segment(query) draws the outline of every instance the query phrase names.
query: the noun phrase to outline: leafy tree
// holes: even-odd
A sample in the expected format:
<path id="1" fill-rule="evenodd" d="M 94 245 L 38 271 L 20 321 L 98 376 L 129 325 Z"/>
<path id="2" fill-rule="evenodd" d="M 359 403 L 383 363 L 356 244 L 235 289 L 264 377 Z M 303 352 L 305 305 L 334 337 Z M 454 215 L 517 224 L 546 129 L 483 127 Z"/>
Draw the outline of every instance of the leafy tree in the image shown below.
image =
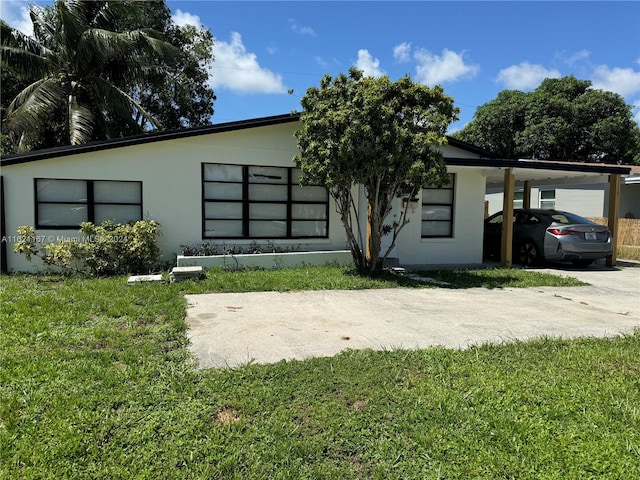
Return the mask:
<path id="1" fill-rule="evenodd" d="M 507 90 L 500 92 L 496 98 L 478 108 L 472 121 L 462 130 L 452 136 L 495 152 L 506 158 L 534 158 L 544 160 L 559 160 L 583 162 L 622 163 L 640 163 L 640 129 L 633 120 L 631 106 L 627 105 L 621 96 L 611 92 L 592 89 L 590 81 L 579 80 L 572 76 L 557 79 L 547 79 L 535 90 L 529 93 Z"/>
<path id="2" fill-rule="evenodd" d="M 1 61 L 15 72 L 32 81 L 27 87 L 20 91 L 7 108 L 4 128 L 20 151 L 30 150 L 43 145 L 43 134 L 51 124 L 61 126 L 61 144 L 77 144 L 101 138 L 126 135 L 143 131 L 143 123 L 134 121 L 138 115 L 157 128 L 158 122 L 122 87 L 133 82 L 143 82 L 149 75 L 163 71 L 163 67 L 178 51 L 157 32 L 151 29 L 142 29 L 120 32 L 114 30 L 115 21 L 122 12 L 135 7 L 132 3 L 57 0 L 50 9 L 31 6 L 30 13 L 34 28 L 34 37 L 29 37 L 2 24 Z M 154 57 L 154 64 L 148 61 Z"/>
<path id="3" fill-rule="evenodd" d="M 144 27 L 153 29 L 163 34 L 168 42 L 180 50 L 170 67 L 147 77 L 144 83 L 131 83 L 130 90 L 138 102 L 161 123 L 163 129 L 167 130 L 208 125 L 214 112 L 213 105 L 216 97 L 208 83 L 209 77 L 209 69 L 213 63 L 213 36 L 208 28 L 189 25 L 179 27 L 173 23 L 170 10 L 164 1 L 148 0 L 136 3 L 137 9 L 129 9 L 127 15 L 119 19 L 117 27 L 120 32 Z M 144 124 L 146 120 L 139 115 L 138 120 Z M 148 62 L 154 62 L 151 57 Z"/>
<path id="4" fill-rule="evenodd" d="M 446 168 L 438 148 L 446 143 L 446 129 L 451 122 L 457 119 L 458 109 L 454 107 L 452 98 L 445 95 L 440 85 L 432 88 L 413 82 L 408 75 L 393 83 L 386 76 L 380 78 L 364 77 L 362 72 L 352 68 L 347 75 L 341 74 L 334 78 L 325 74 L 318 87 L 309 88 L 302 99 L 301 129 L 295 133 L 300 151 L 293 159 L 302 172 L 300 180 L 303 184 L 322 184 L 327 186 L 343 223 L 356 267 L 360 273 L 374 274 L 380 270 L 383 262 L 395 245 L 399 233 L 408 222 L 408 202 L 392 225 L 385 225 L 385 220 L 391 211 L 394 199 L 401 196 L 413 197 L 426 185 L 441 185 L 447 181 Z M 355 197 L 358 184 L 362 186 L 370 207 L 367 219 L 370 232 L 368 241 L 369 257 L 367 253 Z M 381 239 L 386 234 L 391 235 L 391 244 L 386 252 L 381 252 Z"/>

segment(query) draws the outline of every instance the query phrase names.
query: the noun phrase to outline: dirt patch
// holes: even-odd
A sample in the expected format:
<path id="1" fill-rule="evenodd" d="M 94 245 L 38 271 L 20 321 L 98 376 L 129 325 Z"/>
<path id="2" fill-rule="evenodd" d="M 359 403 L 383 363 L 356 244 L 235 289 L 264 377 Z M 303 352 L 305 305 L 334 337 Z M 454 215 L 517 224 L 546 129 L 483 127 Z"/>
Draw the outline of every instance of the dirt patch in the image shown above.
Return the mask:
<path id="1" fill-rule="evenodd" d="M 240 420 L 240 416 L 233 408 L 229 407 L 224 407 L 224 408 L 217 410 L 214 415 L 215 421 L 223 425 L 228 425 L 236 422 Z"/>

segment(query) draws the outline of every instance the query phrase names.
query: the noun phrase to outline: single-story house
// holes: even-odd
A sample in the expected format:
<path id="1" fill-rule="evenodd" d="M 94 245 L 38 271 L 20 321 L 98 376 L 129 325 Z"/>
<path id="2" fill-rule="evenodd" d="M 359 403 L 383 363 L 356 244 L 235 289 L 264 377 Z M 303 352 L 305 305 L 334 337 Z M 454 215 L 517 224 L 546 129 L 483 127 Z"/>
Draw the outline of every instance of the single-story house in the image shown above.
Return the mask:
<path id="1" fill-rule="evenodd" d="M 31 271 L 38 268 L 37 261 L 31 264 L 13 250 L 19 225 L 33 225 L 42 239 L 75 236 L 81 221 L 101 222 L 107 218 L 122 222 L 143 219 L 155 219 L 161 226 L 160 246 L 166 260 L 172 261 L 182 245 L 208 241 L 237 245 L 248 245 L 252 242 L 270 242 L 284 248 L 296 246 L 309 250 L 339 251 L 346 248 L 346 236 L 332 200 L 323 186 L 299 186 L 292 158 L 297 151 L 294 132 L 300 128 L 299 114 L 286 114 L 168 132 L 161 132 L 5 156 L 1 159 L 2 265 L 4 272 Z M 452 138 L 442 151 L 453 182 L 442 190 L 424 189 L 410 205 L 410 222 L 402 231 L 392 255 L 402 265 L 481 264 L 485 192 L 489 184 L 501 183 L 509 189 L 510 184 L 551 177 L 563 181 L 576 178 L 609 176 L 614 179 L 629 172 L 628 168 L 617 166 L 588 166 L 557 164 L 552 162 L 522 162 L 500 159 L 488 152 Z M 361 218 L 366 219 L 367 203 L 361 191 L 358 196 Z M 505 263 L 510 265 L 510 253 L 505 255 Z"/>

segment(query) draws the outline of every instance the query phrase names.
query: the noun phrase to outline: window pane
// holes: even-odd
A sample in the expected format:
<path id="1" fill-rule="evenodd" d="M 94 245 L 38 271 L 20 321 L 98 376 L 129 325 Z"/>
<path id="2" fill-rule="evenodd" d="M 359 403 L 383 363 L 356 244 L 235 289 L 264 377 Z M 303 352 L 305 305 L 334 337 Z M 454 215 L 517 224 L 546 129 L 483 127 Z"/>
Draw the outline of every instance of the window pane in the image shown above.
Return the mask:
<path id="1" fill-rule="evenodd" d="M 287 209 L 285 204 L 251 204 L 249 207 L 249 218 L 253 220 L 259 219 L 280 220 L 286 220 L 287 214 Z"/>
<path id="2" fill-rule="evenodd" d="M 308 219 L 326 219 L 326 205 L 322 204 L 292 204 L 292 218 L 301 220 Z"/>
<path id="3" fill-rule="evenodd" d="M 37 202 L 72 202 L 87 203 L 87 182 L 82 180 L 59 180 L 37 179 Z"/>
<path id="4" fill-rule="evenodd" d="M 280 167 L 266 167 L 254 166 L 249 168 L 249 177 L 248 181 L 253 184 L 257 183 L 286 184 L 288 183 L 288 169 Z"/>
<path id="5" fill-rule="evenodd" d="M 286 221 L 251 221 L 249 226 L 250 230 L 249 235 L 251 237 L 264 237 L 268 238 L 275 237 L 286 237 Z"/>
<path id="6" fill-rule="evenodd" d="M 204 164 L 204 181 L 211 181 L 236 182 L 242 182 L 242 166 L 236 165 L 206 164 Z"/>
<path id="7" fill-rule="evenodd" d="M 242 220 L 207 220 L 205 223 L 205 237 L 218 237 L 222 238 L 227 237 L 242 237 Z"/>
<path id="8" fill-rule="evenodd" d="M 448 237 L 452 236 L 452 222 L 448 222 L 422 221 L 422 236 Z"/>
<path id="9" fill-rule="evenodd" d="M 452 220 L 452 206 L 441 206 L 427 205 L 422 210 L 422 220 Z"/>
<path id="10" fill-rule="evenodd" d="M 287 201 L 288 196 L 287 191 L 287 185 L 249 185 L 249 201 Z"/>
<path id="11" fill-rule="evenodd" d="M 141 209 L 139 205 L 95 205 L 94 214 L 94 223 L 99 224 L 106 220 L 111 220 L 117 223 L 127 223 L 131 221 L 137 221 L 141 220 Z"/>
<path id="12" fill-rule="evenodd" d="M 242 203 L 238 202 L 205 202 L 205 219 L 242 219 Z"/>
<path id="13" fill-rule="evenodd" d="M 312 201 L 327 202 L 327 191 L 325 187 L 319 186 L 309 186 L 301 187 L 295 184 L 292 188 L 292 201 Z"/>
<path id="14" fill-rule="evenodd" d="M 327 234 L 327 221 L 292 221 L 292 236 L 297 237 L 325 237 Z"/>
<path id="15" fill-rule="evenodd" d="M 542 200 L 555 199 L 555 190 L 542 190 L 540 193 L 540 197 Z"/>
<path id="16" fill-rule="evenodd" d="M 449 189 L 423 189 L 422 204 L 437 203 L 443 203 L 448 204 L 452 203 L 453 199 L 453 190 Z"/>
<path id="17" fill-rule="evenodd" d="M 38 226 L 44 227 L 47 226 L 77 226 L 82 222 L 88 221 L 88 209 L 86 205 L 78 204 L 52 204 L 40 203 L 38 206 Z"/>
<path id="18" fill-rule="evenodd" d="M 215 199 L 226 200 L 242 200 L 242 184 L 210 183 L 204 183 L 204 194 L 205 200 Z"/>
<path id="19" fill-rule="evenodd" d="M 94 189 L 94 201 L 98 203 L 132 203 L 141 204 L 141 184 L 137 182 L 100 181 L 94 181 L 93 185 Z"/>

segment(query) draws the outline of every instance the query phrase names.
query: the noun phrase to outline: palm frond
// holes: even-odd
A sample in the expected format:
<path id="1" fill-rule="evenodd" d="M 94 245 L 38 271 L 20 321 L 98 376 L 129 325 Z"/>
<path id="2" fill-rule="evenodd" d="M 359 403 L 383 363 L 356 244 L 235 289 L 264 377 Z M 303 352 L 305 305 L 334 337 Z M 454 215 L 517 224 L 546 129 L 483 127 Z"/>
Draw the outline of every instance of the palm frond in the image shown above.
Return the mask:
<path id="1" fill-rule="evenodd" d="M 56 78 L 48 78 L 33 83 L 23 90 L 10 105 L 7 109 L 6 126 L 12 138 L 36 137 L 44 128 L 48 120 L 55 111 L 60 108 L 64 94 L 63 87 Z"/>
<path id="2" fill-rule="evenodd" d="M 52 63 L 50 58 L 26 49 L 12 46 L 2 45 L 0 48 L 0 60 L 1 64 L 9 67 L 15 71 L 28 77 L 35 78 L 44 76 L 53 71 Z"/>
<path id="3" fill-rule="evenodd" d="M 77 1 L 58 1 L 55 4 L 61 24 L 62 33 L 61 38 L 65 46 L 68 51 L 74 51 L 83 33 L 89 26 L 87 23 L 85 2 Z"/>
<path id="4" fill-rule="evenodd" d="M 77 95 L 72 95 L 69 100 L 68 111 L 68 123 L 70 142 L 73 145 L 86 143 L 92 140 L 96 124 L 96 116 L 93 110 L 89 106 L 79 103 Z"/>
<path id="5" fill-rule="evenodd" d="M 128 112 L 129 117 L 131 117 L 134 109 L 143 117 L 148 121 L 156 128 L 161 128 L 160 123 L 148 112 L 131 96 L 119 88 L 108 82 L 102 79 L 98 79 L 96 86 L 98 91 L 108 105 L 112 108 L 114 113 L 123 118 L 125 111 Z"/>

